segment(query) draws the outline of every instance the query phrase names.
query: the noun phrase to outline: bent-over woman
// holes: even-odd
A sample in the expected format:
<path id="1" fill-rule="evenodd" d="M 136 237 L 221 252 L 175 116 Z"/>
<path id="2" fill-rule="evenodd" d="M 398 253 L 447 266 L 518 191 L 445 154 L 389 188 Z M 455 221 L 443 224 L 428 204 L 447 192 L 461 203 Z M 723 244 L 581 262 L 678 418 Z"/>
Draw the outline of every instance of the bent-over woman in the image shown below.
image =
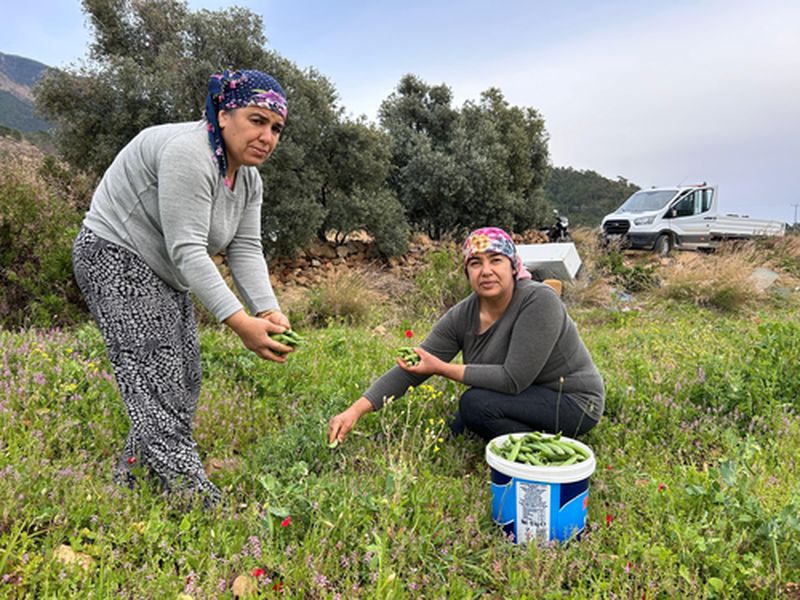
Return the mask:
<path id="1" fill-rule="evenodd" d="M 121 150 L 99 183 L 72 251 L 75 277 L 104 339 L 130 422 L 129 435 L 115 471 L 116 482 L 133 485 L 132 467 L 140 464 L 167 487 L 198 495 L 211 504 L 221 495 L 205 474 L 191 431 L 200 391 L 201 373 L 198 334 L 189 291 L 218 319 L 236 332 L 246 347 L 265 359 L 283 363 L 292 348 L 276 342 L 267 334 L 282 332 L 291 325 L 281 312 L 270 282 L 261 242 L 262 179 L 256 167 L 268 159 L 277 146 L 288 115 L 284 90 L 274 78 L 256 70 L 226 71 L 209 79 L 204 118 L 198 121 L 158 125 L 143 130 Z M 224 281 L 211 257 L 224 251 L 237 288 L 250 314 Z"/>

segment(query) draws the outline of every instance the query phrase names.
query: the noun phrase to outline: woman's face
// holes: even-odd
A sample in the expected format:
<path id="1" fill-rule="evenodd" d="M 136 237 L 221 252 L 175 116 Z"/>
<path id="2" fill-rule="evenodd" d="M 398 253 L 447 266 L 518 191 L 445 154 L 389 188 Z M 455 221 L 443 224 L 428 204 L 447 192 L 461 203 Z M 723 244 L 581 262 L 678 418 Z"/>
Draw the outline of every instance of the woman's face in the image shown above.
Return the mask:
<path id="1" fill-rule="evenodd" d="M 234 171 L 241 166 L 257 166 L 264 162 L 272 153 L 277 145 L 284 126 L 284 118 L 269 109 L 254 106 L 236 109 L 230 112 L 223 110 L 219 111 L 218 120 L 227 152 L 229 170 Z"/>
<path id="2" fill-rule="evenodd" d="M 513 293 L 514 283 L 514 275 L 511 260 L 503 254 L 486 252 L 473 255 L 467 262 L 466 267 L 467 274 L 471 287 L 481 299 L 495 299 Z"/>

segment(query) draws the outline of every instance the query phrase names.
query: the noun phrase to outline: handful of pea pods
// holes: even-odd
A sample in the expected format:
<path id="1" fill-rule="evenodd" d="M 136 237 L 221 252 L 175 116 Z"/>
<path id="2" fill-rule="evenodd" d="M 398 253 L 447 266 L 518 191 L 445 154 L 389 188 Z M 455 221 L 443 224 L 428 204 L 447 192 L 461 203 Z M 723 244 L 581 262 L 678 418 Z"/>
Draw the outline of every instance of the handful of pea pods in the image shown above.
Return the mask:
<path id="1" fill-rule="evenodd" d="M 298 333 L 292 330 L 287 330 L 281 333 L 270 333 L 269 336 L 274 340 L 282 344 L 294 347 L 305 342 L 305 339 Z M 275 352 L 279 357 L 282 353 Z"/>
<path id="2" fill-rule="evenodd" d="M 511 435 L 501 444 L 491 443 L 490 450 L 495 454 L 507 460 L 533 466 L 565 466 L 581 462 L 589 458 L 589 454 L 586 449 L 570 440 L 562 439 L 561 433 L 551 436 L 546 436 L 539 432 L 532 432 L 516 437 Z"/>
<path id="3" fill-rule="evenodd" d="M 416 353 L 412 347 L 404 347 L 406 346 L 398 348 L 397 353 L 398 357 L 402 359 L 407 365 L 414 366 L 420 362 L 420 356 Z"/>

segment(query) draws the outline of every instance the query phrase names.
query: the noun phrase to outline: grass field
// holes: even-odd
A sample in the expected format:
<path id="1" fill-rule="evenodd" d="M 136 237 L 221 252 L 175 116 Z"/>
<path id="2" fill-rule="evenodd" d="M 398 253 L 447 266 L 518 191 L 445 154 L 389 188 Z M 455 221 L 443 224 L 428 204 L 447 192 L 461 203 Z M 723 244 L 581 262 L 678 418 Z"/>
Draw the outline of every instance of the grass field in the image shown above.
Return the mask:
<path id="1" fill-rule="evenodd" d="M 422 338 L 427 322 L 376 329 L 375 322 L 302 329 L 308 341 L 284 366 L 260 361 L 222 328 L 204 326 L 201 337 L 204 383 L 194 436 L 226 499 L 211 512 L 166 498 L 145 478 L 133 492 L 112 485 L 112 468 L 128 428 L 99 333 L 91 324 L 72 330 L 0 332 L 0 598 L 232 598 L 248 582 L 255 598 L 797 598 L 800 579 L 800 418 L 800 318 L 794 304 L 766 303 L 760 308 L 728 312 L 656 298 L 636 308 L 575 306 L 570 310 L 607 383 L 607 410 L 602 422 L 582 440 L 593 448 L 599 465 L 591 478 L 588 525 L 581 540 L 558 545 L 518 547 L 506 540 L 491 519 L 488 474 L 483 445 L 475 437 L 448 438 L 444 423 L 455 408 L 461 388 L 438 377 L 362 420 L 348 442 L 331 451 L 324 437 L 328 417 L 347 406 L 372 379 L 389 365 L 408 325 Z"/>

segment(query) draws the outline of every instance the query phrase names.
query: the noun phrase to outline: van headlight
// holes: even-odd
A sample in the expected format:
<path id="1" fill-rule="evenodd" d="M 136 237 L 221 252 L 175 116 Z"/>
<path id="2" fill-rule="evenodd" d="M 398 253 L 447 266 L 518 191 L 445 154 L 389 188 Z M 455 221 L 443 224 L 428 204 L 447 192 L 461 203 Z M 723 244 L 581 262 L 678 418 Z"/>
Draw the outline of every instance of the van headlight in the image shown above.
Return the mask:
<path id="1" fill-rule="evenodd" d="M 655 215 L 651 216 L 634 219 L 634 225 L 647 225 L 652 224 L 655 218 Z"/>

